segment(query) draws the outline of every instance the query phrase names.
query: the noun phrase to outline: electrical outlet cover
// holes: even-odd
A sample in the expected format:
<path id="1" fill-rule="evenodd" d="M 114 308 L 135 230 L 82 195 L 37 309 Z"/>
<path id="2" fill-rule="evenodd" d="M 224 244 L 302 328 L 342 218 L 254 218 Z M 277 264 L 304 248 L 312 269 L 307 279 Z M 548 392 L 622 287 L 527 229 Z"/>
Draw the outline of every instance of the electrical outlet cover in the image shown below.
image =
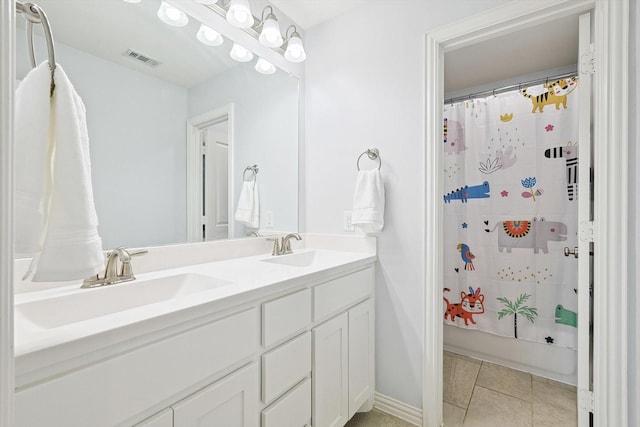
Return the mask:
<path id="1" fill-rule="evenodd" d="M 343 222 L 343 230 L 347 232 L 355 232 L 355 229 L 352 223 L 352 211 L 344 211 Z"/>

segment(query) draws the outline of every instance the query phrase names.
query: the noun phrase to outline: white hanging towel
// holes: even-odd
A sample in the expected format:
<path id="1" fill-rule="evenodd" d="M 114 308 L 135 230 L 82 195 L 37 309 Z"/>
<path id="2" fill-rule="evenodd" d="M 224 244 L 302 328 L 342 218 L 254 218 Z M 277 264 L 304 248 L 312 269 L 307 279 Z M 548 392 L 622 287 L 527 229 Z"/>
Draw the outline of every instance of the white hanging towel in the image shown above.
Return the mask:
<path id="1" fill-rule="evenodd" d="M 243 183 L 239 199 L 235 214 L 235 220 L 251 228 L 258 228 L 260 224 L 260 217 L 259 196 L 257 183 L 255 179 L 248 181 L 243 181 Z"/>
<path id="2" fill-rule="evenodd" d="M 377 232 L 382 231 L 384 224 L 385 195 L 383 182 L 381 174 L 377 168 L 372 170 L 360 170 L 358 173 L 353 203 L 352 222 L 353 226 L 365 232 Z"/>
<path id="3" fill-rule="evenodd" d="M 103 268 L 104 260 L 102 242 L 97 230 L 98 222 L 94 204 L 85 106 L 60 65 L 55 70 L 55 94 L 50 98 L 50 75 L 49 63 L 45 61 L 27 74 L 16 91 L 15 149 L 16 207 L 15 213 L 16 235 L 16 253 L 20 256 L 32 256 L 32 261 L 25 278 L 33 273 L 32 280 L 36 282 L 77 280 L 95 275 Z"/>

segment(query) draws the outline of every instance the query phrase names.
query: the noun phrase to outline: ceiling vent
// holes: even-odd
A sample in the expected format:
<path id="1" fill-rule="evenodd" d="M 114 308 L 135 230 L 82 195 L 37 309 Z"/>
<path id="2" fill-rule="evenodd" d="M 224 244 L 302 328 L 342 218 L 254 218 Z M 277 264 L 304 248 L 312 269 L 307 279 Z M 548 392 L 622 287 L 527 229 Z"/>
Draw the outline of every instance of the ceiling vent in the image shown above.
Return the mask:
<path id="1" fill-rule="evenodd" d="M 124 56 L 134 59 L 152 67 L 157 67 L 160 63 L 160 62 L 154 59 L 144 55 L 131 49 L 127 49 L 123 54 L 123 56 Z"/>

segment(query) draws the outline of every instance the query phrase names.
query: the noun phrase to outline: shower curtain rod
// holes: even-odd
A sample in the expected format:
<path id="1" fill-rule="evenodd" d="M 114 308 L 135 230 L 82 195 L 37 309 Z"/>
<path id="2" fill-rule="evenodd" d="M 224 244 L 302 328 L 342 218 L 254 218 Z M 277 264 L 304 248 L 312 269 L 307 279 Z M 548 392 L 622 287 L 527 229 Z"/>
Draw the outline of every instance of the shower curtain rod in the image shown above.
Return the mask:
<path id="1" fill-rule="evenodd" d="M 570 77 L 575 77 L 578 72 L 570 72 L 547 77 L 535 79 L 528 81 L 489 90 L 482 91 L 461 96 L 445 99 L 444 104 L 453 104 L 462 101 L 470 100 L 491 95 L 495 95 L 511 91 L 515 89 L 521 90 L 524 87 L 545 83 Z"/>

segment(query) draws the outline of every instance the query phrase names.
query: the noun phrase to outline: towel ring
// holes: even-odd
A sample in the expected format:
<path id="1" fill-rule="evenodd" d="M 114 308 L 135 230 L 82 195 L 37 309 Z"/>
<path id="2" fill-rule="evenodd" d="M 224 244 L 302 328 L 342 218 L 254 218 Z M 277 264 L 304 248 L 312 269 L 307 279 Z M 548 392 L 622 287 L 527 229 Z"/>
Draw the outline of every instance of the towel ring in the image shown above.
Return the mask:
<path id="1" fill-rule="evenodd" d="M 255 165 L 251 166 L 247 166 L 243 172 L 243 180 L 246 181 L 246 173 L 249 171 L 253 173 L 253 179 L 255 180 L 256 177 L 259 170 L 259 169 L 258 165 Z"/>
<path id="2" fill-rule="evenodd" d="M 359 171 L 361 170 L 359 164 L 361 157 L 366 154 L 371 160 L 378 160 L 379 164 L 377 169 L 380 170 L 381 168 L 381 159 L 379 155 L 379 150 L 376 148 L 371 148 L 364 151 L 366 152 L 361 153 L 357 160 L 357 170 Z"/>
<path id="3" fill-rule="evenodd" d="M 27 44 L 30 61 L 32 68 L 36 68 L 37 64 L 35 54 L 33 35 L 33 24 L 41 24 L 43 27 L 45 39 L 47 47 L 49 63 L 48 63 L 51 73 L 51 83 L 50 94 L 52 97 L 55 88 L 54 73 L 56 68 L 55 51 L 54 43 L 51 28 L 47 17 L 43 9 L 37 5 L 32 3 L 23 3 L 16 1 L 16 11 L 23 14 L 27 22 L 26 31 L 27 29 Z"/>

